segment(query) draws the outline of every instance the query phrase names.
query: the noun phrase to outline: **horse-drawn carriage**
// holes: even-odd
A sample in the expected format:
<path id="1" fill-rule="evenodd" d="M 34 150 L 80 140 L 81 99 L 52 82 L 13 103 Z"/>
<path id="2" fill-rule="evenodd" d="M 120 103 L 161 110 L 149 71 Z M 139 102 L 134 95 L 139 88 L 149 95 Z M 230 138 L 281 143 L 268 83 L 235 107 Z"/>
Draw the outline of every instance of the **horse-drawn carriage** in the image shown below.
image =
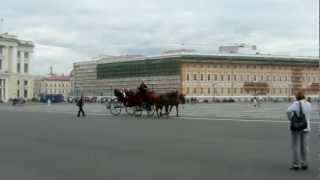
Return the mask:
<path id="1" fill-rule="evenodd" d="M 169 108 L 171 112 L 172 106 L 176 106 L 177 115 L 178 117 L 178 105 L 185 102 L 185 96 L 176 91 L 161 94 L 153 91 L 151 91 L 144 87 L 140 86 L 137 90 L 133 90 L 121 89 L 123 90 L 115 89 L 114 94 L 115 98 L 114 98 L 108 103 L 107 108 L 110 110 L 111 114 L 116 116 L 120 114 L 124 110 L 127 114 L 137 116 L 141 116 L 145 112 L 147 116 L 152 117 L 156 113 L 159 118 L 162 114 L 162 109 L 165 108 L 166 114 L 169 114 Z"/>

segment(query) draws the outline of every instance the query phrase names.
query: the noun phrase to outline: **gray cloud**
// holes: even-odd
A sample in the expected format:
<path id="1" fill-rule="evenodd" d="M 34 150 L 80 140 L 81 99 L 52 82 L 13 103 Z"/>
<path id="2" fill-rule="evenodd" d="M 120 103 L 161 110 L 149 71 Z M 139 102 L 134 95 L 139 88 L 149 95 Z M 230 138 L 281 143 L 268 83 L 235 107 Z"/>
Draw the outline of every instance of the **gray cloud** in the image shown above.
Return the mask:
<path id="1" fill-rule="evenodd" d="M 0 7 L 0 17 L 5 18 L 5 30 L 18 35 L 22 38 L 33 40 L 37 45 L 33 67 L 33 73 L 46 73 L 52 64 L 58 73 L 67 73 L 71 68 L 73 62 L 86 59 L 88 57 L 103 54 L 119 54 L 123 53 L 144 54 L 155 54 L 165 50 L 182 47 L 178 44 L 184 43 L 186 48 L 193 48 L 203 51 L 215 52 L 219 45 L 227 43 L 237 43 L 241 42 L 255 44 L 263 52 L 275 54 L 301 55 L 316 56 L 318 44 L 318 1 L 310 0 L 244 0 L 240 1 L 228 0 L 221 1 L 213 0 L 199 0 L 195 1 L 175 0 L 88 0 L 67 1 L 63 0 L 48 1 L 38 0 L 30 0 L 26 2 L 15 0 L 5 0 Z"/>

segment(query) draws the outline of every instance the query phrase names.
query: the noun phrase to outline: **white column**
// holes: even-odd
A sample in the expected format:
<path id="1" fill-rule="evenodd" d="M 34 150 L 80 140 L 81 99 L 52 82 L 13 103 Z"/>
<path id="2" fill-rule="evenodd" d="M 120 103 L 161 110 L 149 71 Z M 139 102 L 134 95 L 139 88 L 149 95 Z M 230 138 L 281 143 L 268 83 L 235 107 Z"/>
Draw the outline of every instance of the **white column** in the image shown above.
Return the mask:
<path id="1" fill-rule="evenodd" d="M 7 93 L 8 93 L 7 83 L 8 83 L 6 79 L 2 79 L 1 82 L 2 96 L 2 100 L 6 102 L 8 98 L 7 99 L 8 95 Z"/>
<path id="2" fill-rule="evenodd" d="M 24 74 L 24 64 L 25 60 L 24 55 L 25 52 L 24 51 L 19 54 L 21 54 L 21 58 L 19 59 L 21 59 L 20 64 L 20 73 L 23 74 Z"/>
<path id="3" fill-rule="evenodd" d="M 11 62 L 11 67 L 8 68 L 10 68 L 9 72 L 16 73 L 17 71 L 17 47 L 13 47 L 12 49 Z"/>
<path id="4" fill-rule="evenodd" d="M 9 46 L 5 46 L 4 51 L 3 49 L 4 55 L 3 53 L 4 57 L 2 64 L 3 70 L 4 71 L 8 71 L 8 63 L 10 60 L 10 56 L 11 58 L 10 53 L 10 48 Z"/>

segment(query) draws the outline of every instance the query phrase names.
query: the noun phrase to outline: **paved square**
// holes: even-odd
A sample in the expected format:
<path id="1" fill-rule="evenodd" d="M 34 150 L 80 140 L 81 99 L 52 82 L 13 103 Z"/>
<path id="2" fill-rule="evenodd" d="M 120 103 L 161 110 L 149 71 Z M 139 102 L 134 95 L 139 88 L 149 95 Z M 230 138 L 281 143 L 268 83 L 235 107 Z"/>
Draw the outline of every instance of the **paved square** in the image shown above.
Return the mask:
<path id="1" fill-rule="evenodd" d="M 304 172 L 292 172 L 288 170 L 290 159 L 290 138 L 288 130 L 288 124 L 284 114 L 287 104 L 264 104 L 260 109 L 254 109 L 250 104 L 209 104 L 185 105 L 180 118 L 163 118 L 131 117 L 124 114 L 117 117 L 112 116 L 106 111 L 104 106 L 95 104 L 85 106 L 89 116 L 82 118 L 75 118 L 76 107 L 72 105 L 28 105 L 21 107 L 14 107 L 0 104 L 0 148 L 1 154 L 0 169 L 0 179 L 15 179 L 34 180 L 38 179 L 67 180 L 74 179 L 81 180 L 96 179 L 125 180 L 129 179 L 146 180 L 180 179 L 184 180 L 207 179 L 231 180 L 235 179 L 246 180 L 251 179 L 268 180 L 272 179 L 287 180 L 315 179 L 318 173 L 319 162 L 316 157 L 319 150 L 319 141 L 318 130 L 319 122 L 317 109 L 314 105 L 312 131 L 310 139 L 311 153 L 310 151 L 311 170 Z"/>

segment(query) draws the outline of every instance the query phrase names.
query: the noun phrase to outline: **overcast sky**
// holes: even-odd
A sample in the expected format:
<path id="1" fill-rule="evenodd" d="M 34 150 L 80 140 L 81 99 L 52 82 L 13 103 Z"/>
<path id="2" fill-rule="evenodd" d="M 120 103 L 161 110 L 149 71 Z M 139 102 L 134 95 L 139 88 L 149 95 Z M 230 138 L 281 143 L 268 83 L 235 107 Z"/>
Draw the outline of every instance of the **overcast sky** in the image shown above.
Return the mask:
<path id="1" fill-rule="evenodd" d="M 136 54 L 153 55 L 165 50 L 181 48 L 183 43 L 185 48 L 193 48 L 205 52 L 216 52 L 219 45 L 230 43 L 245 43 L 257 45 L 260 52 L 266 53 L 309 56 L 318 56 L 318 25 L 319 19 L 318 14 L 319 0 L 313 0 L 173 0 L 45 0 L 30 0 L 26 1 L 16 0 L 1 0 L 0 17 L 5 19 L 0 31 L 18 35 L 21 39 L 32 40 L 36 45 L 32 69 L 33 74 L 46 74 L 49 70 L 49 65 L 53 66 L 56 73 L 68 73 L 72 68 L 72 63 L 85 60 L 89 57 L 93 57 L 103 54 L 115 55 L 124 54 Z"/>

